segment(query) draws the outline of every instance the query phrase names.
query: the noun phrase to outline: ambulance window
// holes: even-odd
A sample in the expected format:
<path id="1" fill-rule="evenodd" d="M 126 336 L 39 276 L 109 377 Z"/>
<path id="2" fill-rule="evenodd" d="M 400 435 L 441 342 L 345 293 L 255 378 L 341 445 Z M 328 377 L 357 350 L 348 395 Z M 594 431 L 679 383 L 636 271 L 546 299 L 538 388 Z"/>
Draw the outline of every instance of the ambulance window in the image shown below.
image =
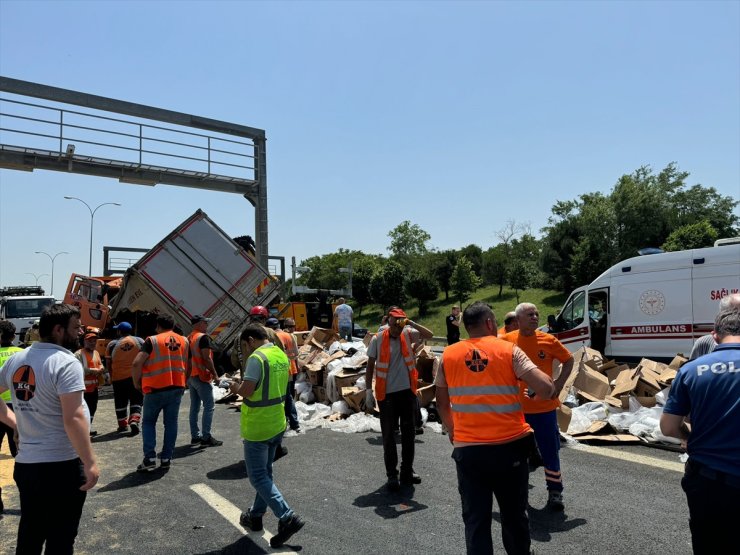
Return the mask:
<path id="1" fill-rule="evenodd" d="M 585 292 L 581 291 L 573 296 L 567 303 L 558 317 L 558 322 L 560 325 L 560 331 L 566 331 L 574 328 L 583 322 L 585 305 Z"/>

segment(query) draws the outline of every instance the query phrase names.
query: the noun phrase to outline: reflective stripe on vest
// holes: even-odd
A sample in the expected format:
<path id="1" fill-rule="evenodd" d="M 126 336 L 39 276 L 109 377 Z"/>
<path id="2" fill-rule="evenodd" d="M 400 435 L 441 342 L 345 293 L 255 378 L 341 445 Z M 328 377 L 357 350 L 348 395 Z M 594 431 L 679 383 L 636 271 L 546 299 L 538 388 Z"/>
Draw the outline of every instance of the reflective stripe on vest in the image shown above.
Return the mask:
<path id="1" fill-rule="evenodd" d="M 378 357 L 375 364 L 375 397 L 379 402 L 385 399 L 388 374 L 391 359 L 390 332 L 388 327 L 376 336 L 376 342 L 380 342 L 378 349 Z M 418 375 L 415 365 L 415 358 L 410 347 L 412 343 L 410 333 L 407 329 L 404 329 L 398 338 L 404 363 L 408 369 L 409 375 L 409 380 L 411 391 L 415 394 L 417 389 Z"/>
<path id="2" fill-rule="evenodd" d="M 241 436 L 248 441 L 265 441 L 284 431 L 286 427 L 284 400 L 287 390 L 289 367 L 289 362 L 286 356 L 279 347 L 273 345 L 268 347 L 260 347 L 248 357 L 259 359 L 262 369 L 262 375 L 254 392 L 247 398 L 243 399 L 241 411 Z"/>
<path id="3" fill-rule="evenodd" d="M 12 346 L 7 347 L 0 347 L 0 368 L 4 365 L 7 360 L 14 354 L 23 350 L 23 349 L 18 347 Z M 7 403 L 12 403 L 12 398 L 10 389 L 8 389 L 1 394 L 0 393 L 0 398 Z"/>
<path id="4" fill-rule="evenodd" d="M 518 380 L 513 370 L 513 345 L 490 336 L 461 341 L 446 348 L 443 354 L 443 366 L 447 383 L 454 426 L 454 438 L 457 443 L 502 443 L 514 440 L 532 431 L 530 426 L 526 423 L 520 402 Z"/>
<path id="5" fill-rule="evenodd" d="M 187 349 L 188 343 L 186 338 L 170 330 L 149 338 L 152 346 L 152 350 L 142 369 L 142 389 L 145 394 L 157 389 L 161 389 L 174 386 L 185 388 L 185 374 L 187 366 Z"/>
<path id="6" fill-rule="evenodd" d="M 192 367 L 191 372 L 191 376 L 198 377 L 201 381 L 208 382 L 212 381 L 212 375 L 206 364 L 206 360 L 202 352 L 200 345 L 201 338 L 207 334 L 198 331 L 194 331 L 187 337 L 190 344 L 191 361 Z M 213 360 L 213 354 L 211 350 L 209 354 L 211 360 Z"/>
<path id="7" fill-rule="evenodd" d="M 81 349 L 74 354 L 82 364 L 84 372 L 84 377 L 85 393 L 91 393 L 95 391 L 100 383 L 102 376 L 89 373 L 90 368 L 98 370 L 103 368 L 102 361 L 99 354 L 93 350 L 91 354 L 85 349 Z"/>

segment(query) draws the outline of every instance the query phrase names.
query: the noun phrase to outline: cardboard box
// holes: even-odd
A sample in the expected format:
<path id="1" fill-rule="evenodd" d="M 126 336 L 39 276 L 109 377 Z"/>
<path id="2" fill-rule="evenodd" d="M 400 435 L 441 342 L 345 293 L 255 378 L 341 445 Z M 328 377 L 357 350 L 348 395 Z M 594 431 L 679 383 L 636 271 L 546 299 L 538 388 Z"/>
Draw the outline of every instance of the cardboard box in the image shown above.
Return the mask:
<path id="1" fill-rule="evenodd" d="M 309 331 L 300 331 L 298 332 L 293 332 L 292 334 L 295 340 L 298 347 L 300 347 L 304 345 L 310 333 Z"/>
<path id="2" fill-rule="evenodd" d="M 351 387 L 355 385 L 359 378 L 363 377 L 366 374 L 363 372 L 355 372 L 343 370 L 334 375 L 335 385 L 338 392 L 341 392 L 343 388 Z"/>
<path id="3" fill-rule="evenodd" d="M 428 383 L 433 383 L 435 376 L 435 362 L 438 360 L 436 356 L 429 347 L 424 347 L 419 353 L 416 360 L 416 368 L 418 372 L 418 377 Z M 436 366 L 438 367 L 438 362 Z"/>
<path id="4" fill-rule="evenodd" d="M 339 339 L 338 333 L 331 329 L 321 328 L 314 326 L 310 331 L 305 340 L 306 342 L 313 341 L 322 347 L 327 348 L 333 343 Z"/>
<path id="5" fill-rule="evenodd" d="M 560 431 L 566 434 L 572 417 L 572 409 L 565 405 L 560 405 L 556 410 L 558 426 Z"/>
<path id="6" fill-rule="evenodd" d="M 421 407 L 426 407 L 435 399 L 436 395 L 436 386 L 432 383 L 428 383 L 419 379 L 416 394 L 419 399 Z"/>
<path id="7" fill-rule="evenodd" d="M 618 398 L 626 394 L 633 392 L 640 378 L 639 368 L 635 369 L 628 369 L 624 370 L 618 374 L 615 380 L 615 384 L 612 390 L 611 395 Z"/>
<path id="8" fill-rule="evenodd" d="M 320 386 L 313 386 L 312 390 L 314 394 L 316 401 L 320 403 L 325 403 L 324 404 L 328 402 L 328 397 L 327 397 L 325 388 Z"/>
<path id="9" fill-rule="evenodd" d="M 577 440 L 581 442 L 598 443 L 602 442 L 613 443 L 638 443 L 642 441 L 640 439 L 630 434 L 589 434 L 587 435 L 577 436 Z"/>
<path id="10" fill-rule="evenodd" d="M 688 359 L 680 354 L 677 354 L 668 366 L 672 369 L 677 370 L 687 362 L 688 362 Z"/>
<path id="11" fill-rule="evenodd" d="M 606 371 L 606 375 L 608 380 L 611 385 L 616 379 L 616 378 L 622 371 L 630 369 L 629 365 L 625 364 L 621 365 L 617 365 L 609 367 Z"/>
<path id="12" fill-rule="evenodd" d="M 579 373 L 579 369 L 578 365 L 574 363 L 574 366 L 560 393 L 559 398 L 561 404 L 564 402 L 570 392 L 572 386 L 577 378 Z"/>
<path id="13" fill-rule="evenodd" d="M 322 368 L 318 370 L 314 370 L 306 369 L 307 381 L 314 386 L 324 386 L 324 369 Z"/>
<path id="14" fill-rule="evenodd" d="M 597 434 L 603 430 L 606 430 L 608 426 L 611 432 L 608 422 L 602 421 L 594 421 L 589 428 L 589 429 L 581 433 L 576 434 L 572 434 L 574 438 L 579 439 L 580 436 L 587 435 Z"/>
<path id="15" fill-rule="evenodd" d="M 365 347 L 368 347 L 372 339 L 375 335 L 376 334 L 368 332 L 363 339 L 363 345 L 364 343 Z"/>
<path id="16" fill-rule="evenodd" d="M 584 364 L 580 368 L 573 385 L 587 400 L 596 401 L 603 400 L 609 394 L 611 389 L 607 377 L 599 372 Z"/>
<path id="17" fill-rule="evenodd" d="M 650 408 L 656 406 L 656 401 L 655 397 L 631 395 L 622 395 L 620 398 L 621 403 L 621 408 L 625 410 L 630 410 L 629 401 L 630 397 L 634 397 L 642 406 L 646 408 Z"/>
<path id="18" fill-rule="evenodd" d="M 298 357 L 297 362 L 299 369 L 303 369 L 309 365 L 313 361 L 316 356 L 323 351 L 321 348 L 314 346 L 310 344 L 305 344 L 299 348 L 298 353 Z"/>
<path id="19" fill-rule="evenodd" d="M 342 398 L 346 401 L 349 407 L 355 412 L 365 412 L 366 390 L 361 390 L 356 386 L 351 387 L 342 387 L 341 392 Z"/>

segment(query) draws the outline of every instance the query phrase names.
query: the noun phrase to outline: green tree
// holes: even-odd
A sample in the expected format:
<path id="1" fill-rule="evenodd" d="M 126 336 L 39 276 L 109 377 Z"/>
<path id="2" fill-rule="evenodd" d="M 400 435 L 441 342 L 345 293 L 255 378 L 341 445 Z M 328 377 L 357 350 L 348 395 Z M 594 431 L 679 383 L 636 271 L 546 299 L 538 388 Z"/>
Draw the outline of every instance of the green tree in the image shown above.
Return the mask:
<path id="1" fill-rule="evenodd" d="M 379 265 L 379 266 L 373 274 L 370 283 L 370 291 L 374 302 L 380 304 L 383 310 L 390 305 L 402 305 L 405 301 L 404 283 L 405 271 L 403 267 L 397 262 L 393 260 L 389 260 Z"/>
<path id="2" fill-rule="evenodd" d="M 483 254 L 483 266 L 482 271 L 483 275 L 483 279 L 486 284 L 499 284 L 499 289 L 498 297 L 501 298 L 503 293 L 503 288 L 506 282 L 507 270 L 509 259 L 508 247 L 502 243 L 497 245 L 486 250 Z"/>
<path id="3" fill-rule="evenodd" d="M 477 245 L 471 244 L 465 247 L 464 247 L 458 251 L 458 256 L 465 256 L 471 264 L 472 269 L 477 276 L 482 276 L 482 249 Z"/>
<path id="4" fill-rule="evenodd" d="M 352 295 L 359 305 L 358 317 L 362 315 L 362 308 L 366 305 L 371 303 L 373 298 L 370 287 L 372 277 L 381 263 L 378 256 L 366 255 L 353 260 L 352 289 Z"/>
<path id="5" fill-rule="evenodd" d="M 428 252 L 427 243 L 432 237 L 418 225 L 405 220 L 387 234 L 392 239 L 388 249 L 394 257 L 402 260 L 406 260 L 422 256 Z"/>
<path id="6" fill-rule="evenodd" d="M 537 272 L 536 263 L 533 261 L 529 261 L 518 258 L 512 261 L 507 270 L 508 280 L 511 287 L 515 289 L 516 301 L 518 305 L 520 298 L 519 291 L 531 287 L 532 283 L 535 278 Z"/>
<path id="7" fill-rule="evenodd" d="M 717 232 L 708 221 L 703 220 L 698 222 L 680 227 L 671 233 L 662 247 L 666 251 L 675 251 L 709 247 L 717 240 L 719 234 Z"/>
<path id="8" fill-rule="evenodd" d="M 414 270 L 407 275 L 404 284 L 404 290 L 407 297 L 417 299 L 419 310 L 419 316 L 424 316 L 427 314 L 428 302 L 436 299 L 439 293 L 439 288 L 436 279 L 427 272 Z"/>
<path id="9" fill-rule="evenodd" d="M 450 282 L 458 258 L 457 253 L 453 250 L 447 250 L 441 252 L 433 253 L 433 271 L 440 288 L 445 294 L 445 301 L 449 300 Z"/>
<path id="10" fill-rule="evenodd" d="M 480 287 L 482 279 L 476 275 L 472 268 L 472 264 L 465 256 L 461 256 L 458 260 L 451 278 L 451 286 L 453 293 L 458 301 L 461 305 L 469 299 L 470 295 Z"/>

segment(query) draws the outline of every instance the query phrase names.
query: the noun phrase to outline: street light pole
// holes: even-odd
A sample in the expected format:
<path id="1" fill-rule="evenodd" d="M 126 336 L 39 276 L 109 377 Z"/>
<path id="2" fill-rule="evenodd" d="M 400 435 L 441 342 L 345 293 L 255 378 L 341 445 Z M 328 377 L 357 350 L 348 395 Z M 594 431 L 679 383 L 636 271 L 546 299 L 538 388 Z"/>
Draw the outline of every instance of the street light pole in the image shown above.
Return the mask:
<path id="1" fill-rule="evenodd" d="M 90 234 L 89 257 L 89 263 L 88 276 L 92 275 L 91 265 L 92 263 L 93 239 L 93 232 L 94 216 L 98 209 L 103 206 L 110 205 L 121 206 L 121 204 L 113 202 L 103 203 L 99 205 L 93 210 L 88 203 L 78 197 L 64 196 L 64 199 L 71 200 L 76 200 L 82 203 L 86 206 L 90 213 L 91 218 L 90 227 Z"/>
<path id="2" fill-rule="evenodd" d="M 50 295 L 54 296 L 53 295 L 54 279 L 54 262 L 56 257 L 62 254 L 69 254 L 68 252 L 64 251 L 56 253 L 53 257 L 49 254 L 43 251 L 35 251 L 35 254 L 42 254 L 48 256 L 51 261 L 51 288 Z"/>
<path id="3" fill-rule="evenodd" d="M 47 276 L 50 274 L 46 274 L 36 275 L 35 273 L 27 272 L 24 274 L 31 275 L 35 278 L 35 285 L 38 286 L 38 282 L 41 277 Z"/>

